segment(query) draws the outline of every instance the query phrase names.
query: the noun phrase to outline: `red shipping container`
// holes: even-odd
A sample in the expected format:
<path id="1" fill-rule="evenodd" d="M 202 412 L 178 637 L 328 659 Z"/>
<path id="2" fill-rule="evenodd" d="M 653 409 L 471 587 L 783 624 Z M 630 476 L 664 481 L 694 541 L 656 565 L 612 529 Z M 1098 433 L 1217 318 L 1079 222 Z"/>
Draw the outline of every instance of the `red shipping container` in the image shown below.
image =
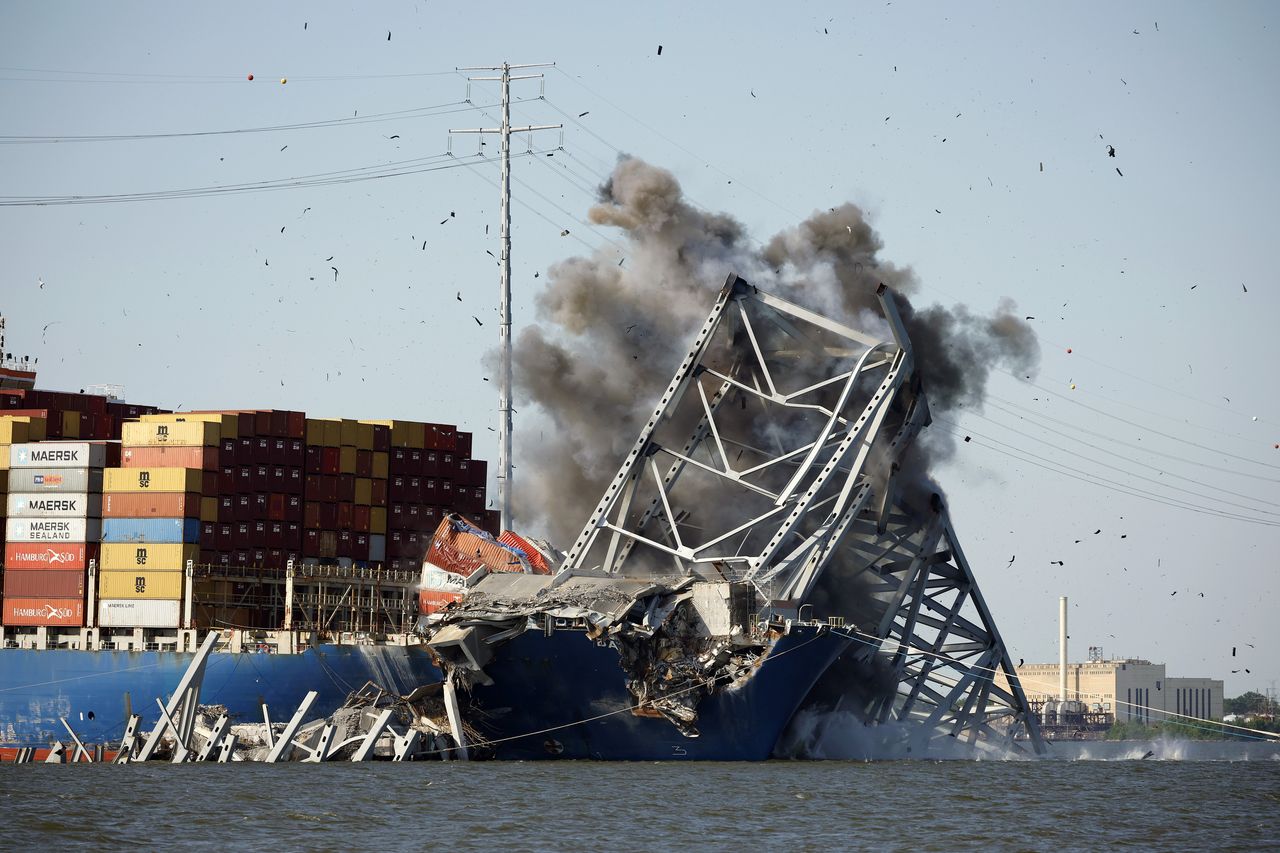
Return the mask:
<path id="1" fill-rule="evenodd" d="M 254 465 L 251 481 L 252 491 L 258 493 L 270 491 L 271 483 L 270 467 L 264 464 Z"/>
<path id="2" fill-rule="evenodd" d="M 154 493 L 146 492 L 130 493 L 120 492 L 116 493 L 108 492 L 102 495 L 101 511 L 104 518 L 200 518 L 202 494 L 193 492 Z"/>
<path id="3" fill-rule="evenodd" d="M 236 485 L 234 491 L 245 494 L 254 492 L 253 482 L 255 467 L 251 465 L 242 465 L 237 467 L 237 476 Z"/>
<path id="4" fill-rule="evenodd" d="M 389 505 L 388 520 L 388 528 L 391 530 L 402 530 L 407 529 L 408 516 L 406 504 L 398 503 L 393 503 Z"/>
<path id="5" fill-rule="evenodd" d="M 338 499 L 338 478 L 335 476 L 322 476 L 318 493 L 319 500 L 326 502 L 336 502 Z"/>
<path id="6" fill-rule="evenodd" d="M 244 418 L 240 418 L 240 435 L 237 440 L 237 451 L 235 457 L 235 462 L 241 466 L 250 465 L 256 462 L 256 443 L 251 434 L 247 435 L 243 430 Z"/>
<path id="7" fill-rule="evenodd" d="M 376 479 L 371 482 L 371 505 L 377 507 L 386 507 L 388 503 L 388 493 L 387 480 L 383 479 Z"/>
<path id="8" fill-rule="evenodd" d="M 355 505 L 352 511 L 352 530 L 366 534 L 370 532 L 370 522 L 371 510 L 369 506 Z"/>
<path id="9" fill-rule="evenodd" d="M 292 522 L 286 522 L 284 528 L 284 549 L 292 551 L 296 551 L 301 547 L 302 539 L 302 528 L 300 523 Z"/>
<path id="10" fill-rule="evenodd" d="M 321 450 L 321 472 L 328 475 L 337 475 L 340 471 L 340 447 L 323 447 Z"/>
<path id="11" fill-rule="evenodd" d="M 225 466 L 235 464 L 239 446 L 239 442 L 238 438 L 223 438 L 220 443 L 220 464 Z"/>
<path id="12" fill-rule="evenodd" d="M 268 511 L 267 515 L 268 519 L 276 521 L 283 521 L 285 517 L 285 495 L 276 493 L 268 496 Z"/>
<path id="13" fill-rule="evenodd" d="M 351 555 L 354 560 L 367 561 L 370 553 L 369 544 L 369 535 L 366 533 L 355 532 L 352 538 L 352 551 Z"/>
<path id="14" fill-rule="evenodd" d="M 460 431 L 456 433 L 456 451 L 460 456 L 470 457 L 472 453 L 472 433 Z"/>
<path id="15" fill-rule="evenodd" d="M 303 494 L 307 500 L 315 501 L 320 499 L 319 496 L 321 485 L 321 476 L 317 474 L 307 474 L 304 481 L 304 489 Z"/>
<path id="16" fill-rule="evenodd" d="M 252 535 L 253 523 L 249 521 L 240 521 L 234 526 L 233 535 L 233 548 L 237 550 L 246 549 L 252 546 Z"/>
<path id="17" fill-rule="evenodd" d="M 228 523 L 236 520 L 236 507 L 239 496 L 233 495 L 221 495 L 218 500 L 218 506 L 217 521 L 221 523 Z"/>
<path id="18" fill-rule="evenodd" d="M 317 445 L 307 445 L 304 456 L 304 468 L 307 475 L 320 473 L 321 466 L 322 448 Z"/>
<path id="19" fill-rule="evenodd" d="M 201 526 L 200 541 L 202 548 L 212 548 L 216 544 L 218 525 L 216 522 L 202 522 Z"/>
<path id="20" fill-rule="evenodd" d="M 425 452 L 421 466 L 421 472 L 424 476 L 431 477 L 439 476 L 441 468 L 440 463 L 440 453 L 433 450 Z"/>
<path id="21" fill-rule="evenodd" d="M 303 515 L 303 501 L 300 495 L 295 494 L 285 495 L 285 512 L 284 517 L 286 521 L 301 523 Z"/>
<path id="22" fill-rule="evenodd" d="M 320 516 L 320 510 L 321 504 L 317 502 L 308 501 L 304 504 L 303 523 L 307 529 L 318 529 L 321 527 Z"/>
<path id="23" fill-rule="evenodd" d="M 218 448 L 179 446 L 135 447 L 131 446 L 122 448 L 120 465 L 125 468 L 146 468 L 169 467 L 197 468 L 213 471 L 220 469 L 220 456 Z"/>
<path id="24" fill-rule="evenodd" d="M 353 504 L 349 502 L 339 502 L 337 505 L 336 521 L 337 521 L 336 527 L 341 530 L 350 530 L 352 525 L 353 508 Z"/>
<path id="25" fill-rule="evenodd" d="M 283 547 L 284 543 L 284 523 L 279 521 L 273 521 L 268 524 L 265 542 L 268 548 L 278 549 Z"/>
<path id="26" fill-rule="evenodd" d="M 320 529 L 329 530 L 337 529 L 338 525 L 338 503 L 329 502 L 319 504 L 320 510 Z"/>
<path id="27" fill-rule="evenodd" d="M 237 491 L 238 481 L 238 468 L 233 466 L 224 466 L 220 468 L 218 479 L 218 490 L 220 494 L 233 494 Z"/>
<path id="28" fill-rule="evenodd" d="M 404 476 L 393 475 L 388 482 L 388 493 L 391 499 L 398 502 L 403 502 L 406 498 L 406 487 L 408 478 Z"/>
<path id="29" fill-rule="evenodd" d="M 306 529 L 303 533 L 302 552 L 304 557 L 319 557 L 319 535 L 320 531 L 316 529 Z"/>
<path id="30" fill-rule="evenodd" d="M 30 570 L 83 570 L 87 568 L 89 560 L 96 560 L 98 556 L 98 543 L 88 543 L 13 542 L 9 542 L 4 547 L 4 567 L 11 572 Z"/>
<path id="31" fill-rule="evenodd" d="M 404 476 L 413 473 L 420 473 L 412 469 L 410 452 L 418 452 L 403 448 L 393 448 L 389 453 L 388 461 L 389 469 L 389 473 L 394 476 L 399 475 Z"/>
<path id="32" fill-rule="evenodd" d="M 269 468 L 270 485 L 267 491 L 284 494 L 288 481 L 287 469 L 281 465 L 274 465 Z"/>
<path id="33" fill-rule="evenodd" d="M 342 474 L 337 477 L 337 501 L 353 502 L 355 498 L 355 480 L 356 478 L 354 474 Z"/>
<path id="34" fill-rule="evenodd" d="M 81 627 L 84 623 L 84 601 L 78 598 L 19 598 L 6 596 L 3 605 L 3 623 L 8 626 L 42 626 Z"/>
<path id="35" fill-rule="evenodd" d="M 337 530 L 336 557 L 353 558 L 353 535 L 351 531 L 347 530 Z"/>
<path id="36" fill-rule="evenodd" d="M 373 455 L 373 451 L 369 450 L 357 450 L 356 455 L 356 465 L 355 472 L 356 476 L 368 478 L 372 476 Z"/>
<path id="37" fill-rule="evenodd" d="M 213 543 L 219 551 L 226 551 L 234 548 L 235 536 L 235 525 L 224 523 L 220 523 L 217 527 L 216 539 Z"/>
<path id="38" fill-rule="evenodd" d="M 242 493 L 236 496 L 236 503 L 235 520 L 239 522 L 249 521 L 253 519 L 256 505 L 255 496 L 250 493 Z"/>
<path id="39" fill-rule="evenodd" d="M 380 424 L 375 424 L 373 427 L 373 450 L 379 452 L 388 452 L 390 449 L 390 427 Z"/>
<path id="40" fill-rule="evenodd" d="M 249 536 L 249 546 L 256 549 L 267 547 L 268 529 L 268 522 L 264 520 L 259 520 L 251 523 L 251 530 Z"/>
<path id="41" fill-rule="evenodd" d="M 73 598 L 82 597 L 85 592 L 86 572 L 82 570 L 66 570 L 34 570 L 10 572 L 5 574 L 3 587 L 5 598 Z"/>

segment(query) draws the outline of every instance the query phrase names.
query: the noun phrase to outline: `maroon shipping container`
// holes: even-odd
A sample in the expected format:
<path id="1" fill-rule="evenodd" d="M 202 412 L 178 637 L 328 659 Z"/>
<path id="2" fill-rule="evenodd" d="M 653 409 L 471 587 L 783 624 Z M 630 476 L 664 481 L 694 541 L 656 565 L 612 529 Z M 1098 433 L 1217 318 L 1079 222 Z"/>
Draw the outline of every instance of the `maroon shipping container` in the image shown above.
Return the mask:
<path id="1" fill-rule="evenodd" d="M 233 535 L 233 549 L 239 550 L 248 548 L 252 546 L 252 536 L 253 522 L 249 521 L 241 521 L 234 524 Z"/>
<path id="2" fill-rule="evenodd" d="M 244 494 L 248 494 L 254 492 L 253 482 L 255 466 L 242 464 L 237 467 L 237 472 L 236 485 L 234 491 Z"/>
<path id="3" fill-rule="evenodd" d="M 301 524 L 303 517 L 303 500 L 300 494 L 290 494 L 285 496 L 285 513 L 284 517 L 286 521 Z"/>
<path id="4" fill-rule="evenodd" d="M 286 522 L 284 526 L 284 546 L 287 551 L 297 551 L 301 548 L 302 540 L 302 528 L 300 523 L 294 522 Z"/>
<path id="5" fill-rule="evenodd" d="M 388 508 L 388 531 L 398 531 L 407 529 L 408 525 L 408 520 L 407 505 L 399 502 L 392 502 Z"/>
<path id="6" fill-rule="evenodd" d="M 421 462 L 422 456 L 421 451 L 404 448 L 393 448 L 389 453 L 388 465 L 390 475 L 405 475 L 421 473 Z"/>
<path id="7" fill-rule="evenodd" d="M 338 475 L 340 472 L 340 447 L 323 447 L 321 450 L 321 473 L 328 475 Z"/>
<path id="8" fill-rule="evenodd" d="M 321 528 L 320 515 L 320 510 L 321 504 L 313 501 L 308 501 L 304 504 L 303 519 L 303 523 L 306 528 L 310 530 Z"/>
<path id="9" fill-rule="evenodd" d="M 276 493 L 268 495 L 268 510 L 267 515 L 268 519 L 275 521 L 283 521 L 285 517 L 285 495 Z"/>
<path id="10" fill-rule="evenodd" d="M 355 482 L 356 478 L 354 474 L 340 474 L 337 478 L 337 499 L 340 501 L 353 502 L 355 498 Z"/>
<path id="11" fill-rule="evenodd" d="M 333 530 L 338 528 L 338 505 L 334 502 L 319 503 L 320 511 L 320 529 Z"/>
<path id="12" fill-rule="evenodd" d="M 220 464 L 224 466 L 228 466 L 236 464 L 238 454 L 239 444 L 238 438 L 222 438 L 219 445 Z"/>
<path id="13" fill-rule="evenodd" d="M 458 455 L 470 458 L 472 454 L 472 433 L 460 431 L 456 433 L 456 445 L 455 450 Z"/>
<path id="14" fill-rule="evenodd" d="M 224 494 L 219 497 L 218 504 L 217 521 L 220 523 L 228 523 L 236 520 L 236 505 L 239 497 L 231 494 Z"/>
<path id="15" fill-rule="evenodd" d="M 434 424 L 427 423 L 425 430 L 425 445 L 427 449 L 452 450 L 456 447 L 456 425 Z"/>
<path id="16" fill-rule="evenodd" d="M 321 473 L 321 466 L 322 448 L 317 445 L 307 445 L 304 454 L 304 468 L 307 475 Z"/>
<path id="17" fill-rule="evenodd" d="M 355 472 L 356 476 L 367 478 L 372 477 L 373 458 L 373 451 L 369 450 L 357 450 Z"/>
<path id="18" fill-rule="evenodd" d="M 352 558 L 356 560 L 365 561 L 369 559 L 370 552 L 369 533 L 355 532 L 352 537 Z"/>
<path id="19" fill-rule="evenodd" d="M 251 523 L 252 527 L 250 534 L 250 546 L 256 549 L 267 547 L 268 531 L 269 522 L 262 520 L 258 520 Z"/>
<path id="20" fill-rule="evenodd" d="M 371 505 L 377 507 L 386 507 L 388 503 L 388 491 L 387 480 L 383 479 L 376 479 L 372 481 L 371 490 Z"/>
<path id="21" fill-rule="evenodd" d="M 338 530 L 336 538 L 336 556 L 346 558 L 353 558 L 354 534 L 349 530 Z"/>
<path id="22" fill-rule="evenodd" d="M 424 453 L 422 462 L 420 468 L 423 476 L 432 477 L 439 476 L 441 470 L 440 463 L 441 452 L 430 450 Z"/>
<path id="23" fill-rule="evenodd" d="M 218 485 L 219 493 L 228 495 L 233 494 L 237 491 L 238 483 L 238 468 L 234 466 L 224 466 L 220 468 L 218 479 Z"/>
<path id="24" fill-rule="evenodd" d="M 373 424 L 373 450 L 379 452 L 388 452 L 390 449 L 390 427 L 380 424 Z"/>
<path id="25" fill-rule="evenodd" d="M 235 457 L 236 463 L 241 466 L 251 465 L 257 461 L 256 456 L 256 443 L 251 433 L 247 435 L 241 430 L 237 442 L 237 449 Z M 244 424 L 245 418 L 241 417 L 239 423 Z"/>
<path id="26" fill-rule="evenodd" d="M 3 586 L 5 597 L 28 598 L 81 598 L 85 592 L 86 574 L 84 570 L 57 570 L 30 570 L 5 573 Z"/>
<path id="27" fill-rule="evenodd" d="M 320 487 L 318 490 L 317 495 L 320 500 L 326 502 L 336 502 L 338 499 L 338 477 L 323 475 L 320 479 Z"/>
<path id="28" fill-rule="evenodd" d="M 272 521 L 267 525 L 267 529 L 265 543 L 268 548 L 277 549 L 282 548 L 284 544 L 284 523 L 279 521 Z"/>
<path id="29" fill-rule="evenodd" d="M 201 522 L 200 544 L 202 548 L 211 549 L 215 547 L 217 540 L 218 524 L 215 522 Z"/>
<path id="30" fill-rule="evenodd" d="M 227 551 L 235 547 L 235 524 L 219 523 L 217 527 L 216 538 L 212 544 L 220 551 Z"/>
<path id="31" fill-rule="evenodd" d="M 466 458 L 459 458 L 456 462 L 454 479 L 460 484 L 473 486 L 485 484 L 487 479 L 487 462 L 480 460 L 474 460 Z"/>
<path id="32" fill-rule="evenodd" d="M 345 530 L 349 530 L 352 528 L 353 504 L 349 502 L 339 502 L 337 505 L 336 525 L 338 529 Z"/>
<path id="33" fill-rule="evenodd" d="M 369 506 L 355 505 L 352 511 L 352 529 L 358 532 L 365 533 L 370 533 L 371 513 L 371 509 Z"/>

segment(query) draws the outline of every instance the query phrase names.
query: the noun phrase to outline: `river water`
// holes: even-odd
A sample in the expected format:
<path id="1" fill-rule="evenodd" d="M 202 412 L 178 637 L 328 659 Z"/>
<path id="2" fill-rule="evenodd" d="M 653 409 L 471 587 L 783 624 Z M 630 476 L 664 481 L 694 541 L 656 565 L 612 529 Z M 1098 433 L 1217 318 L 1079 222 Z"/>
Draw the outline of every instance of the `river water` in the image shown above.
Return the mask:
<path id="1" fill-rule="evenodd" d="M 946 760 L 618 764 L 582 762 L 166 765 L 0 765 L 0 814 L 4 849 L 101 850 L 156 848 L 211 852 L 233 849 L 368 851 L 459 849 L 582 850 L 743 850 L 847 848 L 857 850 L 1091 850 L 1121 846 L 1146 850 L 1280 850 L 1280 749 L 1274 745 L 1169 743 L 1066 745 L 1054 749 L 1055 760 Z"/>

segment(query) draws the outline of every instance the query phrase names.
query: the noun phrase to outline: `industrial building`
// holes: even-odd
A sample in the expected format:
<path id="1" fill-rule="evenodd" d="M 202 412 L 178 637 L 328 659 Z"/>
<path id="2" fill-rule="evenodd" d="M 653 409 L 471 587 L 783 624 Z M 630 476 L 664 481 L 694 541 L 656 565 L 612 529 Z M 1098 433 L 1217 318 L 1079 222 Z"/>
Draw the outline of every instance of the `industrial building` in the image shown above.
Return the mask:
<path id="1" fill-rule="evenodd" d="M 1087 663 L 1068 663 L 1067 597 L 1059 599 L 1059 661 L 1055 663 L 1019 663 L 1014 670 L 1030 706 L 1039 718 L 1044 736 L 1049 739 L 1087 739 L 1103 737 L 1112 724 L 1133 722 L 1146 725 L 1168 721 L 1220 720 L 1223 716 L 1224 684 L 1222 680 L 1206 678 L 1167 677 L 1165 664 L 1137 658 L 1105 659 L 1102 647 L 1089 647 Z M 1008 685 L 1002 672 L 993 679 L 999 688 Z"/>

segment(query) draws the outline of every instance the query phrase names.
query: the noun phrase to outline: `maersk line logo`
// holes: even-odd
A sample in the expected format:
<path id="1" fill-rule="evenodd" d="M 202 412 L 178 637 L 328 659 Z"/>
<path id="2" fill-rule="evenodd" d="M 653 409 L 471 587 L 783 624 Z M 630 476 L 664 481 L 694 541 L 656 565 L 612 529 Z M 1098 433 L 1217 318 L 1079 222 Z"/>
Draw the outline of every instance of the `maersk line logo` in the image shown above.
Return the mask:
<path id="1" fill-rule="evenodd" d="M 42 448 L 30 449 L 22 446 L 17 452 L 17 465 L 24 466 L 32 462 L 38 463 L 67 462 L 79 462 L 79 449 L 63 448 Z"/>
<path id="2" fill-rule="evenodd" d="M 39 512 L 58 512 L 77 513 L 79 509 L 77 499 L 44 499 L 32 498 L 27 501 L 27 510 Z"/>

